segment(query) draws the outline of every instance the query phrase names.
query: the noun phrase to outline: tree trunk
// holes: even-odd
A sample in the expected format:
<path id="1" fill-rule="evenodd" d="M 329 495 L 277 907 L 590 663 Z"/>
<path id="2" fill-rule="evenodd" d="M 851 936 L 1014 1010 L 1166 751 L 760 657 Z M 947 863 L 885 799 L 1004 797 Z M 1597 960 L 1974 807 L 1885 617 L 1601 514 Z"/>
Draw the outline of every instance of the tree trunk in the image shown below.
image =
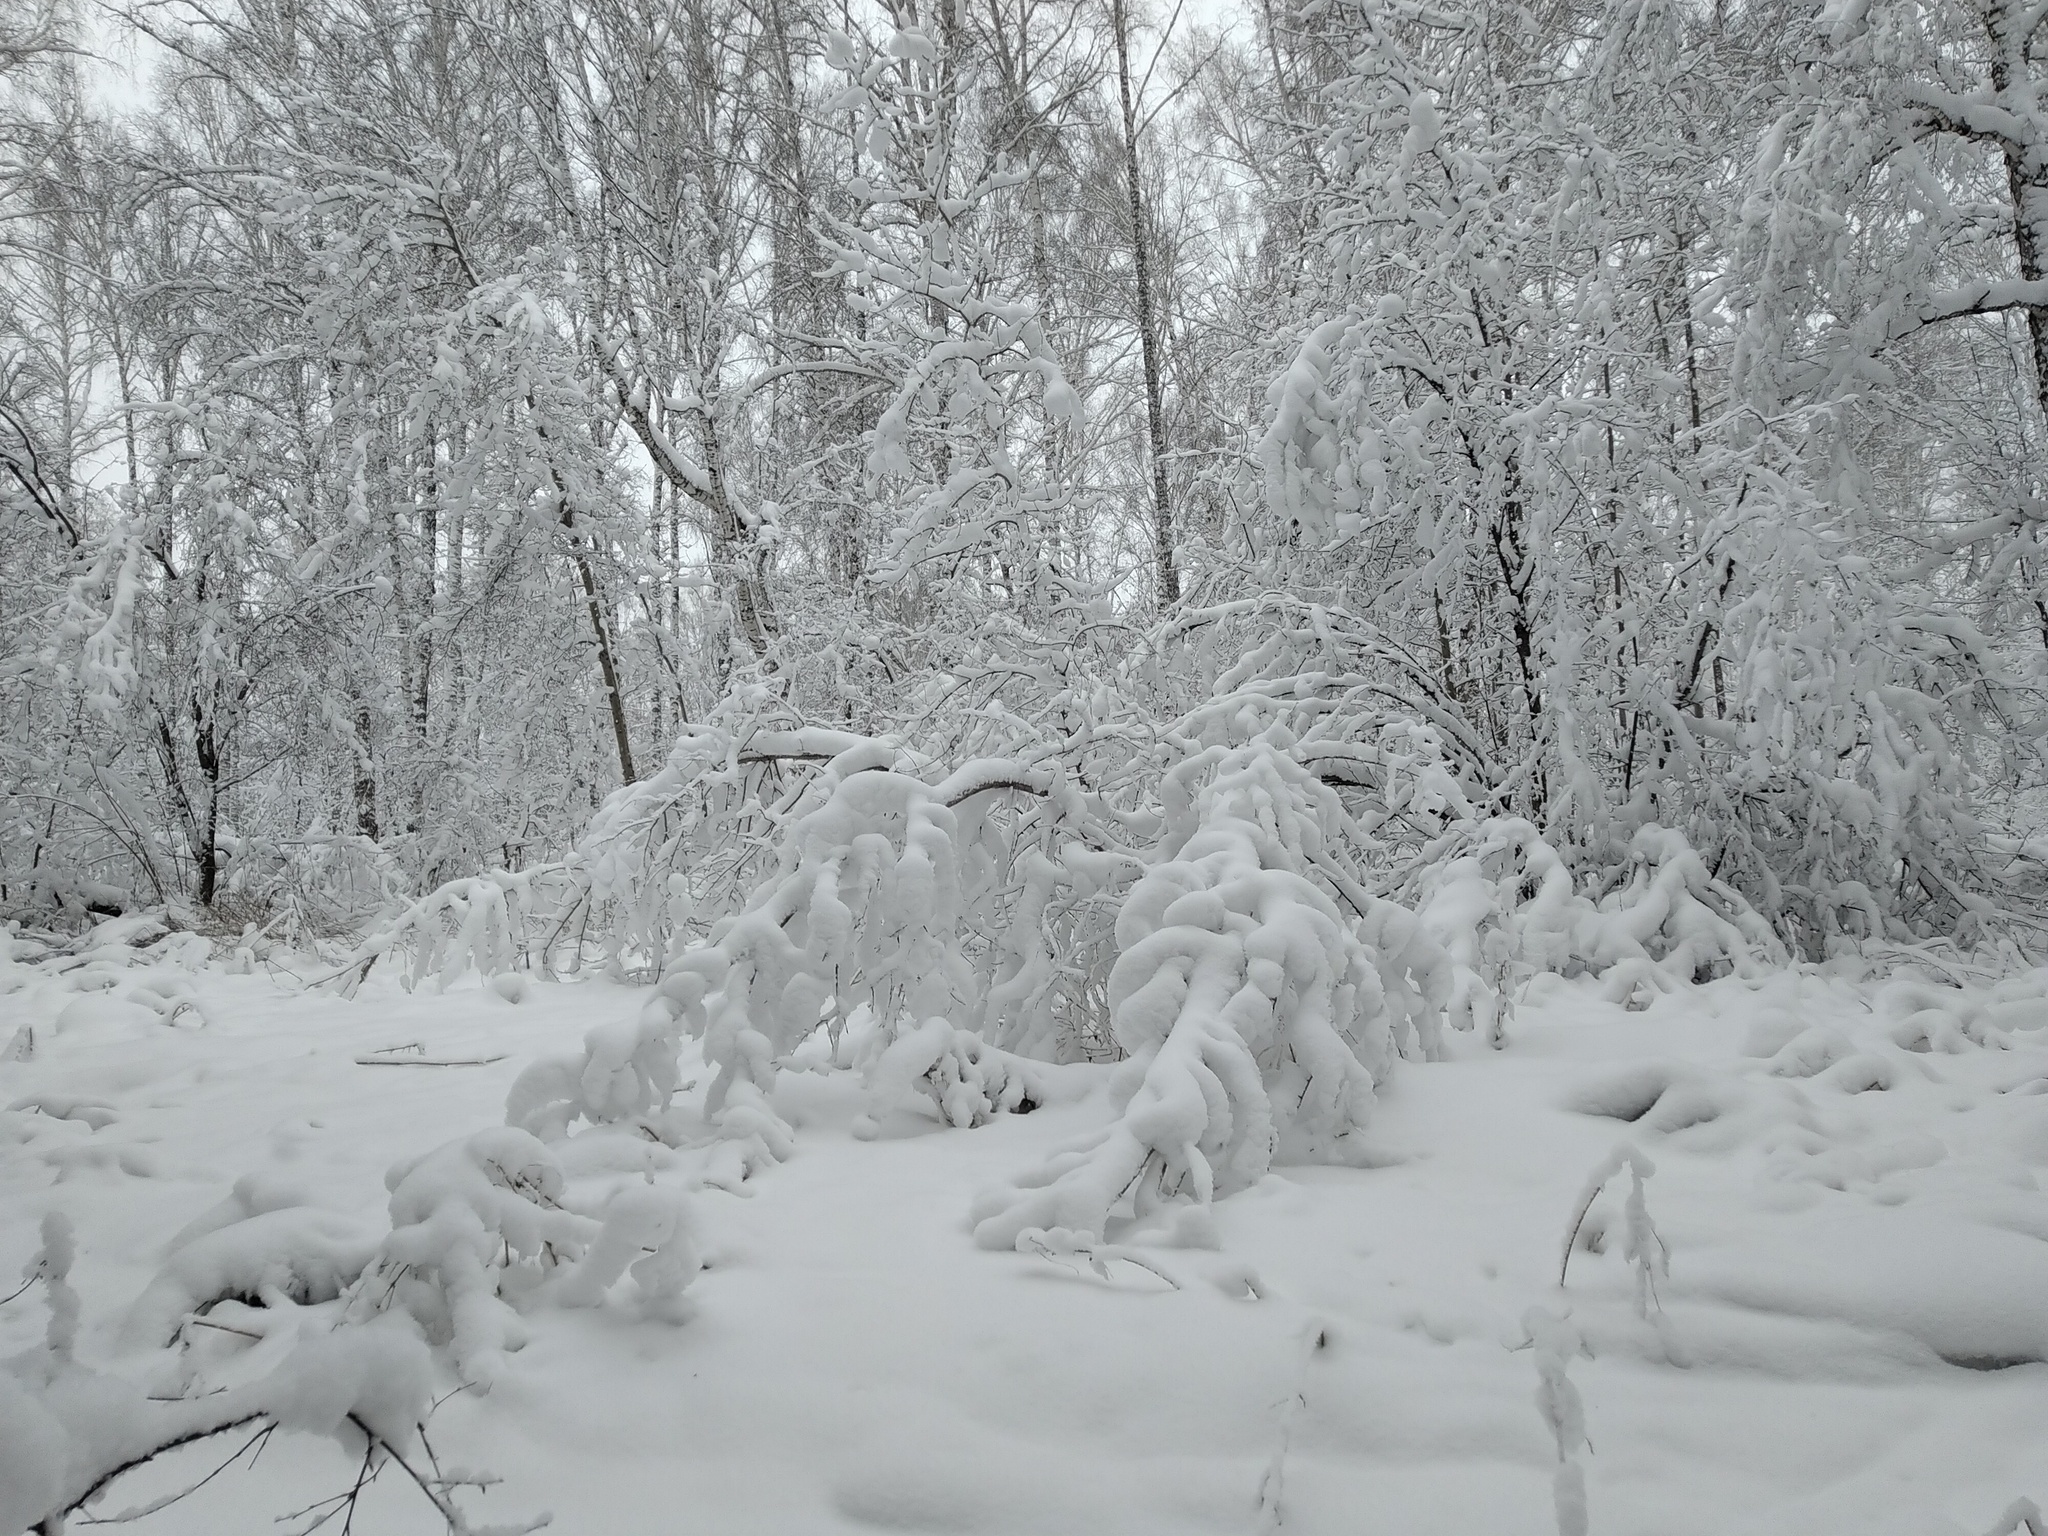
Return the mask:
<path id="1" fill-rule="evenodd" d="M 2019 280 L 2032 285 L 2048 275 L 2048 166 L 2044 166 L 2040 138 L 2030 136 L 2019 141 L 2003 140 L 2000 147 L 2011 200 Z M 2033 7 L 2007 1 L 1988 5 L 1982 14 L 1990 45 L 1989 75 L 2001 105 L 2012 103 L 2019 121 L 2026 121 L 2025 107 L 2038 105 L 2042 92 L 2032 77 L 2032 46 L 2042 24 Z M 2030 304 L 2023 306 L 2028 328 L 2037 403 L 2048 414 L 2048 306 Z"/>
<path id="2" fill-rule="evenodd" d="M 381 837 L 376 807 L 376 784 L 372 746 L 374 724 L 367 704 L 359 701 L 355 718 L 355 740 L 352 744 L 355 758 L 352 792 L 353 811 L 358 832 L 374 843 Z"/>
<path id="3" fill-rule="evenodd" d="M 552 467 L 550 472 L 560 500 L 560 525 L 568 532 L 570 553 L 581 584 L 598 653 L 601 674 L 606 691 L 622 783 L 632 784 L 637 779 L 620 681 L 604 607 L 587 548 L 579 538 L 567 485 L 559 470 Z"/>
<path id="4" fill-rule="evenodd" d="M 1165 459 L 1165 437 L 1160 360 L 1150 269 L 1150 252 L 1142 200 L 1138 146 L 1139 125 L 1132 93 L 1125 0 L 1113 0 L 1112 21 L 1117 53 L 1138 322 L 1145 377 L 1148 430 L 1154 509 L 1154 543 L 1158 602 L 1164 608 L 1178 602 L 1180 595 Z"/>

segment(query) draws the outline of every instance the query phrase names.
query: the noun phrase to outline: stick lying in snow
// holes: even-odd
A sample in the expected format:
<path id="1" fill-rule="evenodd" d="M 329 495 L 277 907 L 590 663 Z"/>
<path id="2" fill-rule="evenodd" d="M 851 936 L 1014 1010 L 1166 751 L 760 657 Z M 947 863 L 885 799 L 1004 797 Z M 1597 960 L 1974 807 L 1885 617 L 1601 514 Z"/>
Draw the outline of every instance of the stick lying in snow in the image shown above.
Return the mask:
<path id="1" fill-rule="evenodd" d="M 364 1055 L 353 1058 L 355 1064 L 421 1067 L 459 1067 L 488 1065 L 507 1059 L 507 1052 L 489 1056 L 465 1058 L 383 1055 Z"/>

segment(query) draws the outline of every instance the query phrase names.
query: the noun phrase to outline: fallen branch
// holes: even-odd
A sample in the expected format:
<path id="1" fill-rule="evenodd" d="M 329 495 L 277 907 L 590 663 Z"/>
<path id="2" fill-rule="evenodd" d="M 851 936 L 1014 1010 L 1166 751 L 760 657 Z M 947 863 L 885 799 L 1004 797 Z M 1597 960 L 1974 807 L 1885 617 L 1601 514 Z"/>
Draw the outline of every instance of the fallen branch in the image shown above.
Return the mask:
<path id="1" fill-rule="evenodd" d="M 443 1057 L 411 1057 L 368 1055 L 353 1057 L 355 1064 L 369 1066 L 432 1067 L 463 1067 L 489 1065 L 505 1060 L 508 1053 L 500 1053 L 492 1056 L 465 1058 Z"/>

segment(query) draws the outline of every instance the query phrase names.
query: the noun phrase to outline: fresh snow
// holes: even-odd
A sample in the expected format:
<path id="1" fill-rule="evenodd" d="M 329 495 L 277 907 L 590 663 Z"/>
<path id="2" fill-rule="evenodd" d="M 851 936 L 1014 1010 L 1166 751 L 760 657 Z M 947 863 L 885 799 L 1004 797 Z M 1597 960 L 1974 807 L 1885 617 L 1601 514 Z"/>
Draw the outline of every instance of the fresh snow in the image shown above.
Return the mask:
<path id="1" fill-rule="evenodd" d="M 1842 978 L 1807 968 L 1661 994 L 1633 1013 L 1585 983 L 1542 976 L 1526 987 L 1501 1051 L 1456 1034 L 1440 1062 L 1400 1061 L 1379 1088 L 1360 1167 L 1278 1166 L 1242 1192 L 1107 1237 L 1028 1233 L 1022 1253 L 977 1248 L 968 1217 L 977 1197 L 1111 1121 L 1106 1085 L 1085 1097 L 955 1130 L 930 1101 L 845 1071 L 783 1071 L 767 1106 L 796 1133 L 785 1158 L 740 1162 L 702 1127 L 671 1150 L 626 1125 L 554 1141 L 565 1206 L 601 1211 L 622 1192 L 634 1257 L 684 1223 L 705 1270 L 661 1307 L 617 1276 L 628 1254 L 589 1253 L 598 1292 L 525 1308 L 487 1391 L 463 1391 L 441 1350 L 430 1435 L 440 1458 L 504 1480 L 468 1507 L 514 1524 L 552 1510 L 557 1530 L 618 1533 L 1551 1532 L 1561 1528 L 1559 1382 L 1584 1415 L 1580 1467 L 1591 1532 L 1983 1534 L 2017 1497 L 2048 1495 L 2048 972 L 1990 987 Z M 35 1027 L 36 1049 L 0 1070 L 0 1275 L 32 1261 L 49 1211 L 75 1225 L 80 1359 L 112 1373 L 169 1359 L 140 1353 L 205 1294 L 280 1282 L 309 1336 L 332 1319 L 337 1278 L 392 1228 L 390 1171 L 504 1123 L 507 1092 L 524 1063 L 641 1016 L 648 992 L 604 982 L 534 984 L 520 1007 L 481 987 L 412 996 L 374 981 L 347 1000 L 203 970 L 190 983 L 206 1018 L 109 1007 L 48 1030 L 65 997 L 26 989 L 0 999 L 0 1040 Z M 254 1531 L 350 1484 L 356 1460 L 330 1440 L 286 1436 L 135 1528 L 162 1533 Z M 186 1333 L 187 1371 L 232 1377 L 237 1355 L 276 1352 L 266 1308 L 225 1300 Z M 142 1504 L 208 1471 L 236 1442 L 217 1440 L 117 1482 L 101 1512 Z M 443 1528 L 418 1491 L 389 1471 L 366 1494 L 356 1528 L 390 1534 Z M 39 1286 L 0 1308 L 0 1356 L 34 1347 L 48 1318 Z M 1640 1315 L 1630 1204 L 1669 1256 Z M 690 1040 L 672 1118 L 700 1111 L 708 1076 Z M 1586 1215 L 1560 1292 L 1561 1247 L 1590 1177 L 1614 1171 Z M 41 1432 L 8 1397 L 2 1469 Z M 488 1063 L 406 1070 L 358 1061 L 412 1045 L 430 1059 Z"/>

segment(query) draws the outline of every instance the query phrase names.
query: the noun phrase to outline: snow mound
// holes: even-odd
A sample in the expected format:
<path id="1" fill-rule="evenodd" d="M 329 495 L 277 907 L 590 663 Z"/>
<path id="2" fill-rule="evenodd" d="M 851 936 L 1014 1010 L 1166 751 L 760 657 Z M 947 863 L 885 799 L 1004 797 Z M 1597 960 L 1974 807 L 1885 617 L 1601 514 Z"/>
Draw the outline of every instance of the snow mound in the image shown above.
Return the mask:
<path id="1" fill-rule="evenodd" d="M 1688 1255 L 1682 1271 L 1686 1290 L 1760 1312 L 1829 1320 L 1907 1335 L 1953 1365 L 1996 1370 L 2048 1359 L 2048 1241 L 1930 1212 L 1866 1209 L 1815 1211 L 1803 1216 L 1797 1234 L 1778 1233 L 1778 1241 L 1737 1244 Z"/>

